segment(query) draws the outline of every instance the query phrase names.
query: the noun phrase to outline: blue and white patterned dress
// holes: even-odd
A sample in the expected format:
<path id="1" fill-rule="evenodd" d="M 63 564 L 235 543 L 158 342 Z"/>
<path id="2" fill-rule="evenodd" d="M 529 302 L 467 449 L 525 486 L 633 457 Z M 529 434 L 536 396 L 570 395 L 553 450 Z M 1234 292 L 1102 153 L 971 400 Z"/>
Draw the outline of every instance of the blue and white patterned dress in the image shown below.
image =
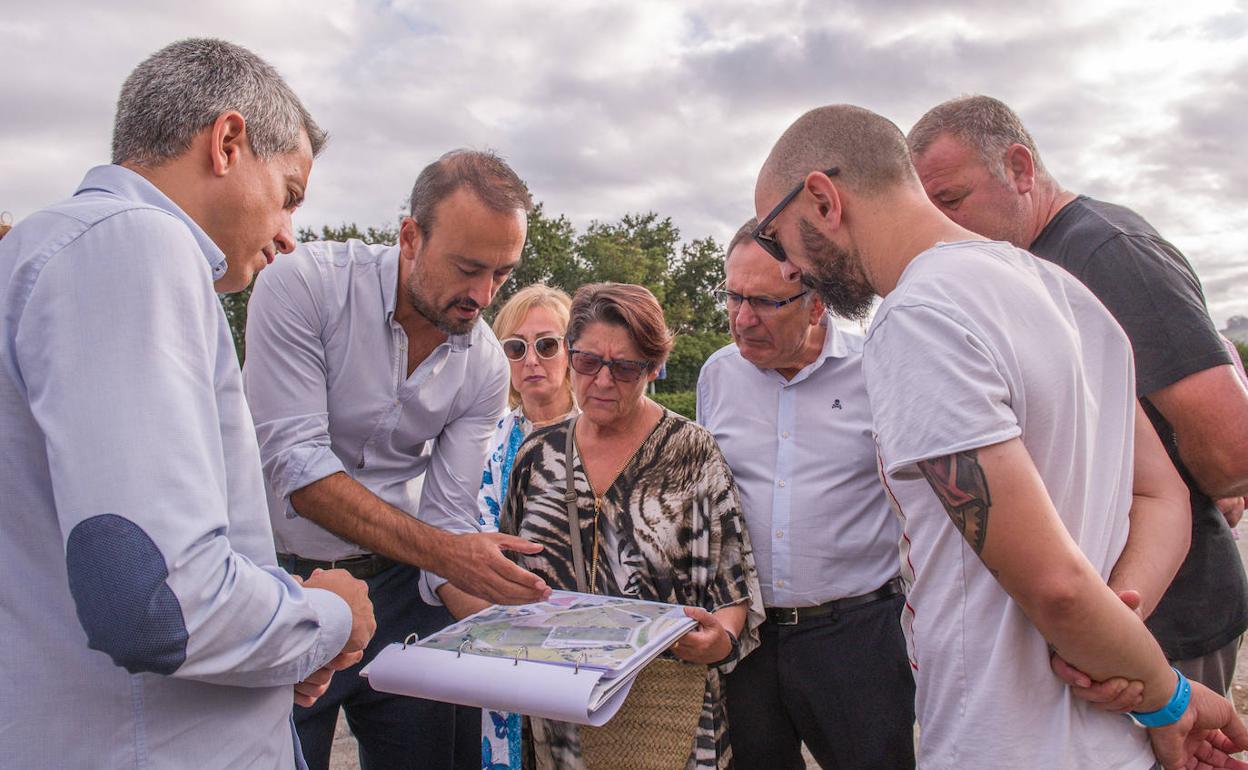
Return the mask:
<path id="1" fill-rule="evenodd" d="M 533 428 L 533 424 L 524 415 L 522 406 L 518 406 L 500 419 L 487 457 L 478 498 L 478 512 L 479 522 L 485 530 L 497 531 L 502 502 L 505 498 L 513 464 L 518 449 Z M 482 709 L 482 770 L 521 770 L 521 718 L 519 714 L 499 712 Z"/>

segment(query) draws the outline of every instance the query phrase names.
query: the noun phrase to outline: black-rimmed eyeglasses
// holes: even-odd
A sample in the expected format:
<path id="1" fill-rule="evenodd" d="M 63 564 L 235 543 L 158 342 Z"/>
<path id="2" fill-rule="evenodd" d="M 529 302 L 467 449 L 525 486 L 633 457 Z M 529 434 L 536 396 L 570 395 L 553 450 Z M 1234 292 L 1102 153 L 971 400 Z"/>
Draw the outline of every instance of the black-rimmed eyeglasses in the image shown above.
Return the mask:
<path id="1" fill-rule="evenodd" d="M 779 241 L 773 236 L 765 232 L 775 218 L 792 202 L 805 186 L 805 178 L 799 184 L 790 191 L 754 229 L 751 234 L 752 239 L 777 261 L 784 262 L 788 259 Z M 839 174 L 839 167 L 832 167 L 821 172 L 826 176 L 830 177 Z"/>
<path id="2" fill-rule="evenodd" d="M 714 292 L 714 295 L 720 303 L 724 305 L 730 315 L 735 315 L 743 305 L 748 303 L 756 315 L 764 316 L 773 314 L 783 307 L 797 301 L 810 293 L 807 289 L 786 299 L 778 300 L 765 297 L 750 296 L 744 295 L 725 289 L 719 289 Z"/>
<path id="3" fill-rule="evenodd" d="M 643 374 L 654 366 L 654 362 L 623 359 L 609 360 L 595 354 L 574 349 L 569 349 L 571 367 L 574 371 L 586 376 L 595 376 L 606 365 L 612 377 L 618 382 L 629 383 L 636 382 Z"/>

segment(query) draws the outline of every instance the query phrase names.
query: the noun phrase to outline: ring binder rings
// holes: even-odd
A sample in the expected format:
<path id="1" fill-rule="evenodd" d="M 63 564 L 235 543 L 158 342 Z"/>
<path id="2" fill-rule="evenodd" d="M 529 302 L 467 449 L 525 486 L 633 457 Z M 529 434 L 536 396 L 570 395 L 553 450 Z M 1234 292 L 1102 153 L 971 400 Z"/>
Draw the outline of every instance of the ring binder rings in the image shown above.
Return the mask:
<path id="1" fill-rule="evenodd" d="M 405 639 L 386 648 L 361 672 L 376 690 L 584 724 L 602 725 L 619 710 L 638 672 L 697 624 L 679 606 L 633 599 L 556 591 L 548 601 L 529 605 L 490 607 L 422 640 Z"/>

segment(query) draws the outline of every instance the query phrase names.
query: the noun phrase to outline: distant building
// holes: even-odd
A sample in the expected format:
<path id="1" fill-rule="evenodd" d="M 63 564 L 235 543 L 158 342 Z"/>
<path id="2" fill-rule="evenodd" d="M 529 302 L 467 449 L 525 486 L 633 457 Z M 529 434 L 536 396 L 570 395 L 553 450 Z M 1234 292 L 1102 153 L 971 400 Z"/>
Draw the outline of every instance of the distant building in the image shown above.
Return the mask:
<path id="1" fill-rule="evenodd" d="M 1241 315 L 1237 315 L 1229 318 L 1227 324 L 1227 328 L 1221 330 L 1221 334 L 1237 343 L 1248 345 L 1248 317 Z"/>

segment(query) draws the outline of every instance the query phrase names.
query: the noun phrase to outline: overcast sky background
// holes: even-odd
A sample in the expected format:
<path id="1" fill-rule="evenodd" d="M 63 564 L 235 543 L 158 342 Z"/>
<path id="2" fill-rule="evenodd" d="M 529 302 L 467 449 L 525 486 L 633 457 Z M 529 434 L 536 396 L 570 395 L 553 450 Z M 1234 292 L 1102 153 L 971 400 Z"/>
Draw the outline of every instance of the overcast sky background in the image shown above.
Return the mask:
<path id="1" fill-rule="evenodd" d="M 179 37 L 215 35 L 247 46 L 277 66 L 332 137 L 295 224 L 392 225 L 420 168 L 445 150 L 460 146 L 494 149 L 508 158 L 550 214 L 566 213 L 577 226 L 651 210 L 672 218 L 686 240 L 712 235 L 723 243 L 752 212 L 752 180 L 773 142 L 791 121 L 810 107 L 835 102 L 857 103 L 889 117 L 905 130 L 935 103 L 966 93 L 990 93 L 1015 107 L 1033 134 L 1048 168 L 1070 189 L 1132 206 L 1186 253 L 1202 279 L 1216 322 L 1248 312 L 1248 258 L 1248 2 L 1152 3 L 1111 0 L 1010 4 L 985 0 L 783 3 L 711 1 L 483 2 L 224 0 L 196 4 L 149 0 L 4 2 L 0 17 L 0 208 L 19 218 L 72 192 L 87 168 L 107 161 L 115 100 L 123 78 L 145 56 Z"/>

